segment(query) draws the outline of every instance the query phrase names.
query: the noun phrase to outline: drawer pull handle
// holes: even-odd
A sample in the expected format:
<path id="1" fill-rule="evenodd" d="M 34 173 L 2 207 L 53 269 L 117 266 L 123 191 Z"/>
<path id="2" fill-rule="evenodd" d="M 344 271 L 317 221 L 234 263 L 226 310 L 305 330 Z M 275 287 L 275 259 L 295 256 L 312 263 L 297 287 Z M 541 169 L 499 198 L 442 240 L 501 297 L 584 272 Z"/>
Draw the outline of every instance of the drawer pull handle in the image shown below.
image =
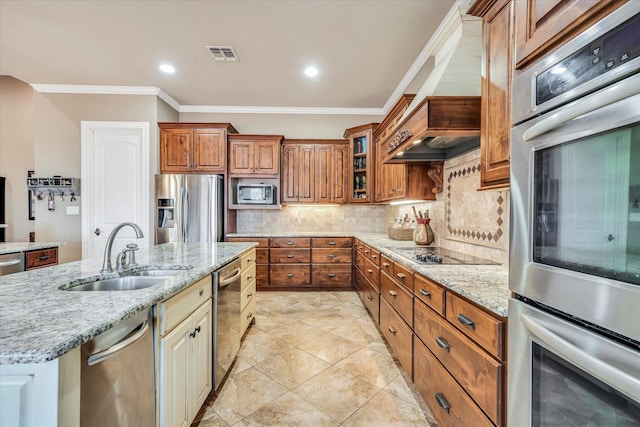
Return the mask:
<path id="1" fill-rule="evenodd" d="M 193 332 L 188 335 L 192 338 L 195 338 L 196 334 L 195 330 L 194 332 Z"/>
<path id="2" fill-rule="evenodd" d="M 372 260 L 373 259 L 377 259 L 379 257 L 376 255 L 371 255 Z"/>
<path id="3" fill-rule="evenodd" d="M 394 335 L 398 332 L 391 326 L 388 327 L 389 332 L 393 334 Z"/>
<path id="4" fill-rule="evenodd" d="M 294 258 L 294 255 L 292 254 L 287 254 L 286 257 L 289 258 Z"/>
<path id="5" fill-rule="evenodd" d="M 399 279 L 403 280 L 406 279 L 406 275 L 402 273 L 397 273 L 396 275 Z"/>
<path id="6" fill-rule="evenodd" d="M 51 256 L 47 255 L 45 256 L 41 256 L 37 257 L 38 262 L 39 261 L 42 261 L 47 260 L 51 258 Z"/>
<path id="7" fill-rule="evenodd" d="M 364 252 L 365 254 L 369 254 L 370 251 L 369 250 L 365 250 Z"/>
<path id="8" fill-rule="evenodd" d="M 431 293 L 427 291 L 426 290 L 421 288 L 419 291 L 421 295 L 428 297 L 430 300 L 431 298 Z"/>
<path id="9" fill-rule="evenodd" d="M 330 258 L 334 258 L 338 255 L 334 254 L 329 254 L 328 257 Z"/>
<path id="10" fill-rule="evenodd" d="M 390 265 L 389 263 L 383 262 L 382 265 L 384 268 L 388 268 Z"/>
<path id="11" fill-rule="evenodd" d="M 458 314 L 457 316 L 457 320 L 462 324 L 465 326 L 470 327 L 474 330 L 476 329 L 476 325 L 474 321 L 465 316 L 461 314 Z"/>
<path id="12" fill-rule="evenodd" d="M 289 273 L 288 272 L 287 277 L 294 277 L 294 274 L 293 273 Z"/>
<path id="13" fill-rule="evenodd" d="M 373 272 L 373 270 L 371 269 L 367 269 L 367 272 L 370 274 L 374 273 Z"/>
<path id="14" fill-rule="evenodd" d="M 253 294 L 254 293 L 249 293 L 248 295 L 247 293 L 247 298 L 250 298 Z"/>
<path id="15" fill-rule="evenodd" d="M 253 276 L 251 275 L 249 276 L 247 276 L 246 280 L 249 281 L 253 279 Z"/>
<path id="16" fill-rule="evenodd" d="M 329 272 L 328 277 L 332 278 L 336 276 L 336 274 L 334 273 L 330 273 Z"/>
<path id="17" fill-rule="evenodd" d="M 203 288 L 200 288 L 199 292 L 199 296 L 202 296 L 204 292 Z"/>
<path id="18" fill-rule="evenodd" d="M 292 241 L 287 241 L 287 243 L 285 244 L 290 245 L 294 245 L 294 242 Z"/>
<path id="19" fill-rule="evenodd" d="M 435 339 L 438 346 L 444 349 L 449 353 L 450 351 L 450 346 L 446 340 L 439 336 Z"/>
<path id="20" fill-rule="evenodd" d="M 336 245 L 336 242 L 334 241 L 329 241 L 328 244 L 331 245 Z"/>
<path id="21" fill-rule="evenodd" d="M 438 393 L 436 393 L 435 396 L 437 403 L 439 406 L 446 410 L 447 413 L 450 413 L 450 406 L 442 394 Z"/>
<path id="22" fill-rule="evenodd" d="M 367 295 L 367 297 L 371 302 L 373 299 L 373 297 L 369 295 Z"/>
<path id="23" fill-rule="evenodd" d="M 388 292 L 392 297 L 396 297 L 397 295 L 398 294 L 394 291 L 390 290 Z"/>
<path id="24" fill-rule="evenodd" d="M 252 312 L 250 312 L 247 316 L 246 318 L 249 319 L 253 316 Z"/>
<path id="25" fill-rule="evenodd" d="M 247 263 L 249 263 L 253 262 L 253 259 L 249 258 L 247 259 Z"/>

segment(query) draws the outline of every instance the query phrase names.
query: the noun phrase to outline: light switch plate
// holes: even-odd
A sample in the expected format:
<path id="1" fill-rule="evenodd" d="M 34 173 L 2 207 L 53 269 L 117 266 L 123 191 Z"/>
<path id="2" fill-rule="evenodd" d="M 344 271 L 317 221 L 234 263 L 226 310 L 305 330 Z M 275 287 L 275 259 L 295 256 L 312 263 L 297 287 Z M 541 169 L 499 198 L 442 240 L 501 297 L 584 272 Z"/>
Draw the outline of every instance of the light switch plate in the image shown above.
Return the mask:
<path id="1" fill-rule="evenodd" d="M 66 209 L 66 214 L 69 215 L 79 215 L 80 213 L 80 211 L 79 206 L 67 206 Z"/>

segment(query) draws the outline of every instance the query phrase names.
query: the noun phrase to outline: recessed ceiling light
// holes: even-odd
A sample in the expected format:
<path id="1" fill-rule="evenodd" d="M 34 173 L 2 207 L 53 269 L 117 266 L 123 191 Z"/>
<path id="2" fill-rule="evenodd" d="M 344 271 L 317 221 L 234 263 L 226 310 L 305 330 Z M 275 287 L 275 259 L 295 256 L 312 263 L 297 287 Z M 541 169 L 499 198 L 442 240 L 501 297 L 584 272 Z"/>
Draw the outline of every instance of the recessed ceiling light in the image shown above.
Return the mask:
<path id="1" fill-rule="evenodd" d="M 175 68 L 172 66 L 168 64 L 161 64 L 159 67 L 160 70 L 166 73 L 173 73 L 175 72 Z"/>
<path id="2" fill-rule="evenodd" d="M 309 66 L 311 67 L 307 67 L 304 71 L 304 74 L 309 77 L 314 77 L 318 75 L 318 69 L 312 66 Z"/>

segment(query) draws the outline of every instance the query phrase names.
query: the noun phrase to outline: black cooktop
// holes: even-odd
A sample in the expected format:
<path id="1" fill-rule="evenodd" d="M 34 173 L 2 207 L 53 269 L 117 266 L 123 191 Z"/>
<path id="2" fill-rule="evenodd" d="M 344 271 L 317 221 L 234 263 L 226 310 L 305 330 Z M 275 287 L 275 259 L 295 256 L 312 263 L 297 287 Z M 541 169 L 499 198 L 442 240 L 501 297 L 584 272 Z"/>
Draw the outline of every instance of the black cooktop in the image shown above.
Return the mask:
<path id="1" fill-rule="evenodd" d="M 424 247 L 390 248 L 397 253 L 420 264 L 441 264 L 476 265 L 495 265 L 499 264 L 493 261 L 454 251 L 438 247 L 430 246 Z"/>

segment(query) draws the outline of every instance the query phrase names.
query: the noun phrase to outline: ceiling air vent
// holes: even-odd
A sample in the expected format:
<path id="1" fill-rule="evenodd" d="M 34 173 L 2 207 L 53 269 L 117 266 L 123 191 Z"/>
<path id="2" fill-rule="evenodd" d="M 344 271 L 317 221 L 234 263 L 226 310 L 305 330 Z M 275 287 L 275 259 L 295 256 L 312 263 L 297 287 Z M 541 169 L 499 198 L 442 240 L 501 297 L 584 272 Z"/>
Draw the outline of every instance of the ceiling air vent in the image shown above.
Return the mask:
<path id="1" fill-rule="evenodd" d="M 216 61 L 220 61 L 235 62 L 240 61 L 233 47 L 229 46 L 207 46 L 211 54 Z"/>

